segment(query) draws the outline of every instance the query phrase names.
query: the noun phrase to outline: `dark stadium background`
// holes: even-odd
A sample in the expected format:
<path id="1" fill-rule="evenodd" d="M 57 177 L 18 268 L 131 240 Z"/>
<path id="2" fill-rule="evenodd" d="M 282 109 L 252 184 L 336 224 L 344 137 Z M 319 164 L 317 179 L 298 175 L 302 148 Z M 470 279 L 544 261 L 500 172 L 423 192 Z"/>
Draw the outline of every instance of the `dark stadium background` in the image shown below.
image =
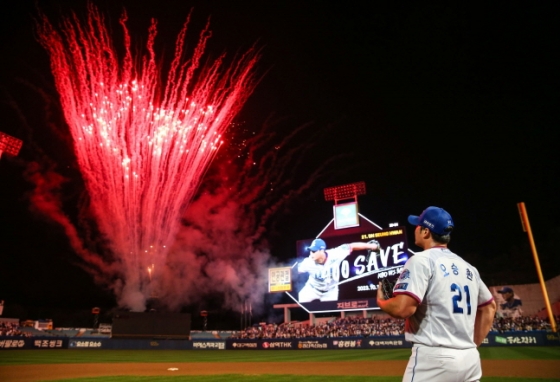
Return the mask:
<path id="1" fill-rule="evenodd" d="M 322 188 L 365 180 L 368 194 L 359 198 L 361 213 L 382 226 L 397 221 L 405 225 L 408 214 L 418 214 L 429 205 L 443 206 L 453 215 L 456 225 L 451 248 L 476 265 L 489 285 L 535 283 L 537 278 L 526 234 L 522 233 L 516 203 L 525 201 L 546 279 L 560 274 L 555 245 L 560 235 L 559 212 L 559 154 L 557 136 L 559 93 L 559 42 L 558 4 L 495 2 L 483 5 L 461 4 L 428 5 L 424 4 L 380 2 L 363 6 L 353 3 L 332 5 L 319 1 L 248 2 L 210 1 L 98 1 L 94 3 L 116 20 L 123 6 L 128 10 L 131 30 L 143 36 L 150 17 L 157 17 L 162 37 L 173 40 L 190 8 L 194 7 L 194 29 L 204 24 L 209 14 L 214 35 L 210 49 L 234 51 L 258 41 L 264 46 L 261 67 L 266 74 L 238 118 L 250 129 L 258 130 L 270 114 L 286 118 L 280 135 L 307 123 L 311 125 L 298 143 L 311 146 L 297 155 L 304 156 L 294 187 L 333 157 L 338 157 L 327 165 L 327 175 L 272 218 L 275 224 L 268 237 L 272 255 L 282 261 L 294 256 L 296 240 L 315 237 L 332 217 L 331 202 L 323 201 Z M 34 39 L 32 18 L 36 13 L 34 0 L 4 2 L 2 6 L 0 44 L 1 131 L 23 139 L 27 134 L 8 103 L 17 98 L 33 126 L 32 142 L 26 142 L 18 160 L 2 157 L 0 166 L 0 299 L 6 300 L 5 316 L 55 319 L 56 325 L 88 325 L 91 307 L 99 305 L 107 316 L 115 307 L 114 298 L 95 285 L 89 275 L 82 270 L 61 229 L 30 212 L 26 194 L 31 186 L 22 177 L 23 162 L 36 158 L 33 145 L 38 145 L 55 158 L 62 173 L 72 179 L 79 179 L 70 149 L 49 138 L 39 115 L 44 106 L 37 98 L 27 98 L 24 83 L 52 87 L 47 55 Z M 202 324 L 196 311 L 210 310 L 209 328 L 227 328 L 240 317 L 220 309 L 220 296 L 209 296 L 204 302 L 183 310 L 193 312 L 193 329 Z M 85 1 L 39 0 L 38 5 L 52 18 L 71 9 L 83 12 Z M 79 181 L 66 185 L 65 202 L 69 216 L 75 216 L 81 186 Z"/>

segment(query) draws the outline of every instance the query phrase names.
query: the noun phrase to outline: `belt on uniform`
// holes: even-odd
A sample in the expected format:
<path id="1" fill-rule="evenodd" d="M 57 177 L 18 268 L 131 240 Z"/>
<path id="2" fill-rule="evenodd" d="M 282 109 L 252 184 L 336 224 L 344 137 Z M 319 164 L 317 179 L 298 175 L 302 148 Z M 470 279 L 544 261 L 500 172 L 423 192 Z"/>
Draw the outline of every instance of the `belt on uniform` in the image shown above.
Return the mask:
<path id="1" fill-rule="evenodd" d="M 330 290 L 322 290 L 315 288 L 313 288 L 317 291 L 322 293 L 326 293 Z"/>

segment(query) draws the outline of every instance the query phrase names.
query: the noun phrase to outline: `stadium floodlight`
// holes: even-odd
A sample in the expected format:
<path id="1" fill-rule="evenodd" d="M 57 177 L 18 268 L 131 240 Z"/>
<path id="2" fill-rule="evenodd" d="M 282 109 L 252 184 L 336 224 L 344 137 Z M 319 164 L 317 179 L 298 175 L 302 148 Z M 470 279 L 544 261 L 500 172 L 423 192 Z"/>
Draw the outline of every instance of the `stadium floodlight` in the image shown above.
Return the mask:
<path id="1" fill-rule="evenodd" d="M 336 205 L 339 200 L 350 199 L 357 199 L 357 196 L 366 194 L 365 182 L 361 182 L 353 183 L 339 186 L 329 187 L 324 189 L 324 196 L 326 201 L 334 200 Z"/>
<path id="2" fill-rule="evenodd" d="M 4 133 L 0 132 L 0 158 L 3 153 L 14 156 L 17 156 L 21 148 L 22 144 L 21 140 Z"/>
<path id="3" fill-rule="evenodd" d="M 358 208 L 357 197 L 360 195 L 365 195 L 366 192 L 365 181 L 355 183 L 332 187 L 326 188 L 324 190 L 324 196 L 326 201 L 334 200 L 335 205 L 333 206 L 334 224 L 335 230 L 359 226 Z M 353 198 L 353 201 L 348 203 L 338 203 L 342 200 L 348 200 Z"/>

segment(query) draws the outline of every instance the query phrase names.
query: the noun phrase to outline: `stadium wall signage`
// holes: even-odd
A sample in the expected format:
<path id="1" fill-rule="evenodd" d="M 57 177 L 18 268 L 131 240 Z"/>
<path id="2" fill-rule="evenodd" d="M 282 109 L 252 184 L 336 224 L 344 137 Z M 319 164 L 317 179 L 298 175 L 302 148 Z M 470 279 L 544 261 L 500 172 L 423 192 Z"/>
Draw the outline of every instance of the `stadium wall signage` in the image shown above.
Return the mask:
<path id="1" fill-rule="evenodd" d="M 75 338 L 31 337 L 0 337 L 0 350 L 32 349 L 127 349 L 200 350 L 296 350 L 319 349 L 374 349 L 397 348 L 409 348 L 413 346 L 401 336 L 359 337 L 283 339 L 266 339 L 186 340 L 164 340 L 89 338 Z M 481 345 L 485 347 L 518 346 L 560 346 L 560 337 L 559 333 L 540 331 L 529 331 L 527 332 L 511 332 L 499 333 L 491 332 Z"/>

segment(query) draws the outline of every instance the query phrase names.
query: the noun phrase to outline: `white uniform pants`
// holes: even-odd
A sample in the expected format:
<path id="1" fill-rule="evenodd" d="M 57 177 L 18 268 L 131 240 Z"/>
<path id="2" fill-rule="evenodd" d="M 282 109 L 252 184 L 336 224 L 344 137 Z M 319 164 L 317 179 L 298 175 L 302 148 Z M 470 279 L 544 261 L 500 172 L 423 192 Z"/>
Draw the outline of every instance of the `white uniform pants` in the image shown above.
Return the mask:
<path id="1" fill-rule="evenodd" d="M 470 382 L 479 381 L 482 375 L 481 365 L 479 352 L 476 348 L 462 349 L 456 349 L 441 347 L 432 347 L 416 344 L 412 347 L 412 353 L 410 358 L 402 382 Z"/>
<path id="2" fill-rule="evenodd" d="M 336 301 L 338 298 L 338 288 L 333 288 L 327 291 L 322 292 L 314 288 L 309 284 L 305 284 L 305 285 L 300 291 L 298 296 L 299 302 L 303 303 L 307 302 L 311 302 L 316 300 L 325 301 Z"/>

